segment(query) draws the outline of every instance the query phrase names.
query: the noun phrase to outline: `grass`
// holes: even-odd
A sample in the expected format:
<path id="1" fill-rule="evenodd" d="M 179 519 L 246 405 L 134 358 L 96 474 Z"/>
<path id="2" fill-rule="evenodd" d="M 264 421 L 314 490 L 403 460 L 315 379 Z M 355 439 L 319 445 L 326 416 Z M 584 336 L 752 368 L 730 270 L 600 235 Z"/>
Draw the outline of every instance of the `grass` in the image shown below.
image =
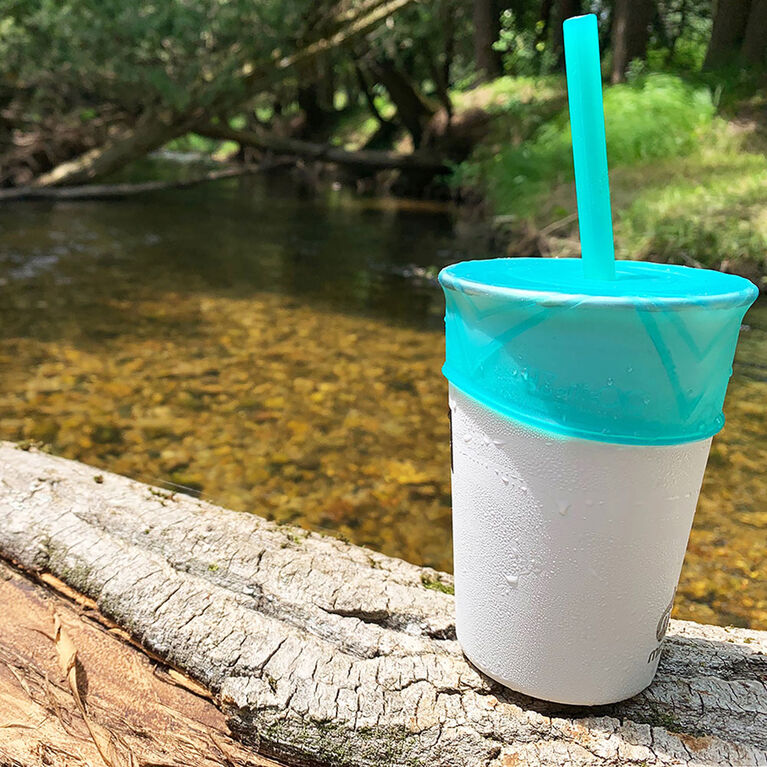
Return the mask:
<path id="1" fill-rule="evenodd" d="M 616 232 L 619 254 L 628 258 L 651 257 L 664 261 L 697 262 L 706 267 L 719 268 L 724 261 L 748 267 L 759 274 L 767 273 L 765 258 L 767 251 L 767 163 L 762 155 L 729 150 L 718 152 L 704 150 L 680 163 L 664 163 L 660 168 L 668 172 L 666 183 L 637 183 L 635 199 L 625 208 L 618 210 Z M 630 176 L 623 179 L 623 183 L 631 183 Z"/>
<path id="2" fill-rule="evenodd" d="M 721 99 L 721 90 L 666 73 L 637 77 L 633 83 L 605 88 L 606 129 L 617 253 L 624 258 L 647 258 L 719 268 L 726 261 L 751 275 L 767 274 L 767 164 L 761 147 L 753 147 L 752 136 L 717 117 L 715 103 Z M 566 254 L 577 247 L 577 224 L 568 222 L 576 211 L 568 114 L 565 107 L 551 114 L 551 102 L 556 100 L 555 81 L 549 78 L 548 89 L 541 88 L 526 105 L 528 124 L 541 123 L 519 141 L 519 107 L 512 97 L 506 115 L 502 109 L 494 132 L 456 172 L 457 184 L 481 188 L 495 213 L 511 223 L 529 221 L 540 230 L 561 219 L 567 224 L 557 233 Z M 530 78 L 522 78 L 516 90 L 501 77 L 501 93 L 529 92 Z M 485 98 L 496 99 L 496 83 Z"/>

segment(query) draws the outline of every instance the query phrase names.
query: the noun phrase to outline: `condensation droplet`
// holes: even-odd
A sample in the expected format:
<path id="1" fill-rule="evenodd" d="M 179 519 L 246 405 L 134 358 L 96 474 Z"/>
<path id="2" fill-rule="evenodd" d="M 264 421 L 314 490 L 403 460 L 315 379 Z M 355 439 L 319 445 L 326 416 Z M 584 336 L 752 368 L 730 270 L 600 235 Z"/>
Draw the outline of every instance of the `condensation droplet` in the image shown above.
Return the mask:
<path id="1" fill-rule="evenodd" d="M 515 574 L 506 574 L 505 579 L 510 586 L 514 587 L 518 586 L 519 576 Z"/>
<path id="2" fill-rule="evenodd" d="M 500 475 L 502 480 L 505 486 L 509 484 L 509 477 L 506 475 Z"/>
<path id="3" fill-rule="evenodd" d="M 613 386 L 614 382 L 614 379 L 610 378 L 608 378 L 607 381 L 607 385 L 609 386 Z"/>
<path id="4" fill-rule="evenodd" d="M 561 516 L 566 516 L 570 508 L 570 503 L 563 501 L 558 501 L 558 511 Z"/>

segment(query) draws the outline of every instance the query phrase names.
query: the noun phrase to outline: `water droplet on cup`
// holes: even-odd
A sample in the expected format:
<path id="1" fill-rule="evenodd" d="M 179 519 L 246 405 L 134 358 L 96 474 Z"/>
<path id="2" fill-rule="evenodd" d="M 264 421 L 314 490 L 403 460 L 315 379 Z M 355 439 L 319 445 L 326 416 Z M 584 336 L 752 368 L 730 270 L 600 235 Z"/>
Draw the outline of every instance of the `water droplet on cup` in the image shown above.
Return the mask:
<path id="1" fill-rule="evenodd" d="M 514 574 L 505 574 L 505 578 L 507 582 L 510 586 L 514 587 L 518 586 L 519 576 Z"/>
<path id="2" fill-rule="evenodd" d="M 614 382 L 614 379 L 610 378 L 608 378 L 607 381 L 607 385 L 609 386 L 613 386 Z"/>
<path id="3" fill-rule="evenodd" d="M 561 516 L 566 516 L 570 508 L 570 504 L 561 500 L 558 504 L 558 511 Z"/>

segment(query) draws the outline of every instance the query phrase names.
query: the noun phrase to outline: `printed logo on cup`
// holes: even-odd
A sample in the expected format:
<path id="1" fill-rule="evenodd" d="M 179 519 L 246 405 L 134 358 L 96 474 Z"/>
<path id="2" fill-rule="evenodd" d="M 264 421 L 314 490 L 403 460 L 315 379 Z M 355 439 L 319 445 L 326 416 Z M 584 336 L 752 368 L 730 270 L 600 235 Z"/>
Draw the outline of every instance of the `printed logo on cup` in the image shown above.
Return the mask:
<path id="1" fill-rule="evenodd" d="M 649 655 L 647 663 L 651 663 L 660 656 L 661 645 L 668 628 L 670 620 L 670 616 L 673 606 L 675 594 L 675 590 L 671 599 L 660 618 L 657 624 L 655 634 L 658 645 Z"/>
<path id="2" fill-rule="evenodd" d="M 669 625 L 670 615 L 673 607 L 675 592 L 674 595 L 664 611 L 656 627 L 656 638 L 658 642 L 662 641 L 667 631 Z"/>

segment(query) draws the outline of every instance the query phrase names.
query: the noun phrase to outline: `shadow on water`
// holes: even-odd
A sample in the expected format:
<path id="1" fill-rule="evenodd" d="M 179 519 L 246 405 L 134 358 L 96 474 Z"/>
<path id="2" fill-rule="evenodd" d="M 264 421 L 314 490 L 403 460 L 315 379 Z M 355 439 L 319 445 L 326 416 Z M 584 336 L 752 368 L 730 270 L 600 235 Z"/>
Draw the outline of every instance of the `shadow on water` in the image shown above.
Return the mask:
<path id="1" fill-rule="evenodd" d="M 122 312 L 116 303 L 141 291 L 223 294 L 241 299 L 262 292 L 273 292 L 333 311 L 381 318 L 395 325 L 441 329 L 443 302 L 433 278 L 409 279 L 411 269 L 484 255 L 480 238 L 459 240 L 454 218 L 445 206 L 377 205 L 339 190 L 300 196 L 291 177 L 281 174 L 232 179 L 181 191 L 169 191 L 109 202 L 23 203 L 7 206 L 5 223 L 0 224 L 0 269 L 6 282 L 33 283 L 31 294 L 48 293 L 41 301 L 67 293 L 85 312 L 98 306 L 102 320 L 112 319 L 115 327 L 130 321 L 130 307 Z M 1 333 L 24 331 L 19 323 L 5 322 Z M 28 292 L 17 286 L 12 297 Z M 19 308 L 35 311 L 36 305 L 25 306 Z M 57 332 L 48 322 L 47 333 Z M 66 321 L 58 329 L 66 333 Z"/>

